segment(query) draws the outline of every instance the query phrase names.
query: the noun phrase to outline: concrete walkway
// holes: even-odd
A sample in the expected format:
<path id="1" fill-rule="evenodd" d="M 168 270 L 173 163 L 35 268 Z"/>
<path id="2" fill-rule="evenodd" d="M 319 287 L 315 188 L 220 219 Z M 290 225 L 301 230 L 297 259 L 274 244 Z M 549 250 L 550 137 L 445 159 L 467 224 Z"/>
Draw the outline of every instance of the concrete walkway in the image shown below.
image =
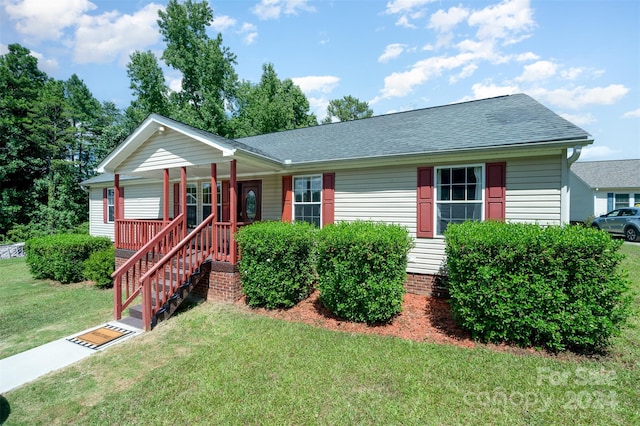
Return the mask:
<path id="1" fill-rule="evenodd" d="M 48 373 L 65 367 L 133 337 L 142 333 L 143 330 L 118 321 L 112 321 L 46 344 L 7 358 L 0 360 L 0 393 L 5 393 L 34 380 Z M 132 331 L 133 332 L 95 349 L 92 349 L 67 340 L 107 325 L 109 325 Z"/>

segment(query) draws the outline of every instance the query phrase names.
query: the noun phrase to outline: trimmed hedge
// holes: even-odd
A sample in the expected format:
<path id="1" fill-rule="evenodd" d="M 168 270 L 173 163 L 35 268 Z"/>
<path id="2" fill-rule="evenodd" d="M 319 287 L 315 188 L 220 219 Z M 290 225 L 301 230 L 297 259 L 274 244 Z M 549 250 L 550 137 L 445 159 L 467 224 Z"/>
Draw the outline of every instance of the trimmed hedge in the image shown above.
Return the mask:
<path id="1" fill-rule="evenodd" d="M 84 263 L 83 274 L 85 279 L 95 282 L 96 286 L 102 288 L 113 287 L 113 280 L 112 275 L 115 269 L 115 247 L 112 246 L 106 249 L 93 252 Z"/>
<path id="2" fill-rule="evenodd" d="M 406 277 L 407 256 L 413 243 L 407 231 L 404 227 L 379 223 L 358 221 L 351 223 L 341 223 L 323 228 L 319 233 L 317 267 L 319 296 L 322 303 L 336 315 L 346 320 L 371 323 L 385 322 L 401 311 Z"/>
<path id="3" fill-rule="evenodd" d="M 553 350 L 572 349 L 586 351 L 599 351 L 606 347 L 611 336 L 617 335 L 630 312 L 629 281 L 616 269 L 623 256 L 618 250 L 622 242 L 614 240 L 606 233 L 583 227 L 542 227 L 531 224 L 488 222 L 468 222 L 449 226 L 445 232 L 449 291 L 452 311 L 459 324 L 479 340 L 495 342 L 511 342 L 521 346 L 541 346 Z"/>
<path id="4" fill-rule="evenodd" d="M 243 292 L 246 296 L 247 304 L 254 307 L 265 307 L 270 309 L 291 307 L 308 296 L 312 289 L 314 279 L 313 270 L 314 227 L 304 222 L 291 223 L 275 222 L 260 222 L 241 228 L 235 235 L 242 255 L 239 264 L 239 269 Z"/>
<path id="5" fill-rule="evenodd" d="M 26 261 L 33 276 L 39 279 L 52 279 L 64 283 L 78 282 L 83 280 L 84 262 L 93 252 L 106 249 L 114 245 L 108 237 L 93 237 L 89 235 L 77 234 L 55 234 L 28 240 L 25 244 L 25 250 L 27 257 Z"/>

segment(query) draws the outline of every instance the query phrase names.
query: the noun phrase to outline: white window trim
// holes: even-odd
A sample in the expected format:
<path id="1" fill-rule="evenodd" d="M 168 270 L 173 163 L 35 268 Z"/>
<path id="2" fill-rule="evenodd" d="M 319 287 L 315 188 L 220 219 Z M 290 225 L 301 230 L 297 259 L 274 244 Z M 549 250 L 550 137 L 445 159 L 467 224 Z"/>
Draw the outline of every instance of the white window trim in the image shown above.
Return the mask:
<path id="1" fill-rule="evenodd" d="M 434 238 L 444 238 L 443 234 L 439 233 L 438 228 L 438 205 L 445 202 L 439 200 L 440 188 L 438 182 L 438 171 L 444 169 L 477 167 L 481 167 L 481 181 L 480 190 L 481 196 L 480 200 L 474 200 L 475 203 L 481 203 L 481 217 L 480 221 L 485 221 L 485 198 L 486 178 L 485 163 L 472 163 L 470 164 L 460 164 L 448 165 L 434 166 L 433 184 L 434 188 L 433 201 L 433 222 Z M 468 204 L 472 202 L 467 200 L 465 201 L 446 201 L 447 204 Z"/>
<path id="2" fill-rule="evenodd" d="M 107 188 L 107 223 L 114 223 L 115 215 L 115 208 L 116 204 L 115 195 L 115 188 L 111 187 L 113 188 Z M 111 207 L 113 210 L 113 215 L 109 215 Z M 110 195 L 111 193 L 111 198 L 114 202 L 110 203 Z"/>
<path id="3" fill-rule="evenodd" d="M 295 209 L 296 205 L 315 204 L 319 204 L 319 228 L 322 228 L 323 220 L 323 214 L 322 210 L 324 193 L 323 188 L 323 174 L 308 174 L 306 175 L 296 175 L 292 176 L 292 193 L 291 214 L 292 222 L 296 221 Z M 319 203 L 313 202 L 303 202 L 297 203 L 296 200 L 295 185 L 296 179 L 300 178 L 320 178 L 320 199 Z"/>
<path id="4" fill-rule="evenodd" d="M 206 218 L 203 211 L 206 206 L 209 206 L 211 210 L 213 207 L 213 200 L 214 194 L 211 187 L 211 182 L 203 182 L 199 184 L 200 188 L 200 196 L 199 201 L 200 205 L 198 210 L 201 217 L 200 218 L 199 223 L 202 222 Z M 210 202 L 206 204 L 204 198 L 205 194 L 205 187 L 208 185 L 210 189 Z M 213 212 L 213 210 L 210 211 Z"/>

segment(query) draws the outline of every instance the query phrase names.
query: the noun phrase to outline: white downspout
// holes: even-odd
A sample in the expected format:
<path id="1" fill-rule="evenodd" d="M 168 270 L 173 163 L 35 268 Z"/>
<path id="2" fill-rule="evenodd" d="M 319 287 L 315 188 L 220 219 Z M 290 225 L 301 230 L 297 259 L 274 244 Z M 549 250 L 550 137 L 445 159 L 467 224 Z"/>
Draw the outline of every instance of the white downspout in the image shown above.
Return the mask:
<path id="1" fill-rule="evenodd" d="M 561 226 L 570 223 L 570 187 L 569 182 L 570 178 L 569 173 L 571 165 L 578 160 L 581 154 L 582 146 L 575 146 L 571 154 L 562 165 L 563 192 L 561 196 Z"/>

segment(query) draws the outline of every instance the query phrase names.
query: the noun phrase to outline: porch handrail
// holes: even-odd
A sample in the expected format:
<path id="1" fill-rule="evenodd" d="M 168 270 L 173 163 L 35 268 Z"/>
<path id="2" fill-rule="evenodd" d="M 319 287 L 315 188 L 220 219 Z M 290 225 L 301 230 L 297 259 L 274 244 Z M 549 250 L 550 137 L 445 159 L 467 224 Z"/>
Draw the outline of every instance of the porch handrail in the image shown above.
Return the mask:
<path id="1" fill-rule="evenodd" d="M 115 219 L 115 225 L 118 229 L 117 236 L 116 247 L 121 249 L 136 250 L 141 249 L 144 244 L 155 237 L 158 233 L 170 223 L 170 220 L 158 219 Z"/>
<path id="2" fill-rule="evenodd" d="M 139 277 L 165 253 L 169 251 L 174 244 L 182 235 L 184 223 L 184 214 L 181 213 L 148 242 L 112 274 L 114 281 L 114 315 L 116 320 L 122 319 L 122 312 L 140 293 L 141 288 L 137 277 Z M 126 299 L 123 303 L 123 286 L 125 286 L 124 294 Z"/>
<path id="3" fill-rule="evenodd" d="M 205 261 L 211 255 L 219 249 L 217 242 L 218 227 L 214 221 L 216 213 L 212 213 L 147 271 L 139 280 L 142 291 L 142 321 L 146 330 L 150 330 L 153 316 L 158 313 L 163 306 L 169 299 Z"/>

